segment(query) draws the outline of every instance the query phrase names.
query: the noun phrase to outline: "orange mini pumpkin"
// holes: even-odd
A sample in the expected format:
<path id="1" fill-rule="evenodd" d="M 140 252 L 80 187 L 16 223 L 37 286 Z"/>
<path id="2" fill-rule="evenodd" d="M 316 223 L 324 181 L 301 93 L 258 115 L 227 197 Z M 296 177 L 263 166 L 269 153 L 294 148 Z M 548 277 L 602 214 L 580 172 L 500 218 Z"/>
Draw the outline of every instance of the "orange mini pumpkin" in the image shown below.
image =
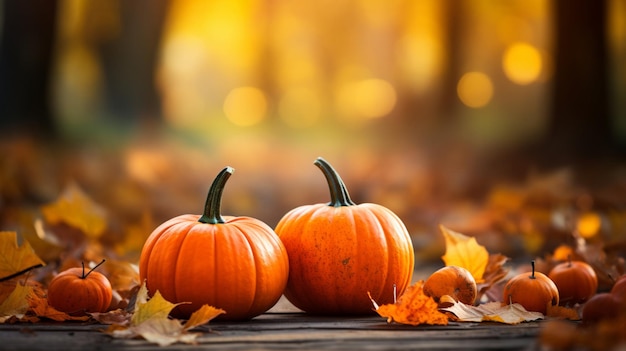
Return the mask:
<path id="1" fill-rule="evenodd" d="M 554 282 L 547 276 L 540 272 L 535 272 L 535 262 L 532 260 L 532 272 L 524 273 L 518 275 L 510 279 L 504 287 L 503 298 L 503 303 L 520 303 L 527 311 L 542 312 L 545 316 L 549 305 L 556 306 L 559 302 L 559 294 L 558 289 Z"/>
<path id="2" fill-rule="evenodd" d="M 583 303 L 596 294 L 598 286 L 598 281 L 597 276 L 593 268 L 588 264 L 582 261 L 573 261 L 569 257 L 567 262 L 563 262 L 558 264 L 550 270 L 548 276 L 557 286 L 559 293 L 559 305 L 571 305 Z"/>
<path id="3" fill-rule="evenodd" d="M 217 318 L 231 320 L 244 320 L 252 318 L 271 308 L 279 299 L 287 282 L 289 266 L 286 250 L 272 228 L 258 219 L 248 217 L 220 216 L 221 197 L 225 183 L 234 170 L 227 166 L 218 175 L 212 184 L 208 194 L 203 215 L 181 215 L 167 221 L 154 230 L 145 243 L 140 256 L 139 270 L 141 282 L 145 280 L 149 293 L 153 294 L 158 290 L 165 299 L 174 303 L 184 303 L 174 308 L 173 315 L 185 318 L 205 304 L 223 309 L 227 313 Z"/>
<path id="4" fill-rule="evenodd" d="M 84 315 L 87 312 L 106 312 L 112 300 L 112 288 L 110 282 L 106 276 L 94 270 L 106 261 L 103 260 L 86 274 L 83 262 L 82 268 L 78 267 L 71 268 L 64 271 L 55 276 L 50 282 L 48 286 L 47 298 L 49 305 L 60 311 L 76 316 Z"/>
<path id="5" fill-rule="evenodd" d="M 459 301 L 465 304 L 473 305 L 477 295 L 477 285 L 475 280 L 471 273 L 465 268 L 457 266 L 445 266 L 431 274 L 425 282 L 423 288 L 425 294 L 432 297 L 437 303 L 443 295 L 448 295 L 455 299 L 455 301 Z"/>
<path id="6" fill-rule="evenodd" d="M 276 230 L 288 252 L 290 269 L 289 280 L 284 294 L 289 301 L 306 312 L 318 314 L 364 314 L 373 312 L 369 292 L 374 300 L 382 304 L 394 302 L 394 292 L 400 295 L 411 282 L 414 262 L 414 254 L 411 239 L 403 222 L 390 210 L 380 205 L 368 203 L 357 205 L 351 200 L 344 183 L 335 170 L 321 157 L 313 163 L 323 171 L 330 189 L 331 203 L 301 206 L 290 211 L 277 223 Z"/>

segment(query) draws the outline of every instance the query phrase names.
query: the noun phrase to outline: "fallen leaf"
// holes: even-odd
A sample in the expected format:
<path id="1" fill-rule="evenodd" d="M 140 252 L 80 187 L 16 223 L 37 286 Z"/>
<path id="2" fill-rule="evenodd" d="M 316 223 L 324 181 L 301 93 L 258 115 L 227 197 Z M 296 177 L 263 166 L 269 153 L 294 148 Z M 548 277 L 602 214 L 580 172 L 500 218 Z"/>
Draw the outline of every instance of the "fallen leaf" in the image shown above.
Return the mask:
<path id="1" fill-rule="evenodd" d="M 203 324 L 205 324 L 225 311 L 206 305 L 204 305 L 190 316 L 190 319 L 184 324 L 179 320 L 169 318 L 169 314 L 173 308 L 178 305 L 165 300 L 158 290 L 150 299 L 145 283 L 140 288 L 135 299 L 134 311 L 130 318 L 126 318 L 123 312 L 119 313 L 121 323 L 117 323 L 111 324 L 105 332 L 115 338 L 133 338 L 139 336 L 143 337 L 147 341 L 155 343 L 161 346 L 167 346 L 179 342 L 191 344 L 195 342 L 196 338 L 201 334 L 195 333 L 190 333 L 189 330 Z M 105 320 L 106 318 L 102 314 L 96 317 Z"/>
<path id="2" fill-rule="evenodd" d="M 128 325 L 130 321 L 132 314 L 127 311 L 123 309 L 117 309 L 101 313 L 99 312 L 88 313 L 92 318 L 102 324 L 110 325 L 115 324 L 121 327 Z"/>
<path id="3" fill-rule="evenodd" d="M 454 314 L 457 320 L 463 322 L 484 322 L 488 321 L 509 324 L 517 324 L 523 322 L 532 321 L 545 318 L 542 313 L 528 311 L 521 305 L 516 303 L 512 304 L 504 305 L 500 302 L 491 302 L 475 306 L 468 305 L 460 302 L 455 301 L 452 297 L 445 296 L 441 298 L 449 307 L 440 308 L 440 310 Z"/>
<path id="4" fill-rule="evenodd" d="M 580 314 L 576 309 L 568 307 L 560 306 L 556 305 L 548 304 L 546 315 L 549 317 L 562 319 L 566 319 L 574 321 L 582 320 Z"/>
<path id="5" fill-rule="evenodd" d="M 39 258 L 30 245 L 28 241 L 24 240 L 21 246 L 18 246 L 17 241 L 17 232 L 2 231 L 0 234 L 0 281 L 7 280 L 20 275 L 34 268 L 40 267 L 46 264 Z"/>
<path id="6" fill-rule="evenodd" d="M 394 304 L 386 304 L 380 306 L 370 297 L 376 312 L 382 317 L 387 318 L 388 323 L 394 322 L 402 324 L 415 325 L 413 326 L 426 324 L 431 325 L 448 325 L 448 320 L 447 316 L 439 311 L 437 303 L 430 297 L 423 293 L 423 281 L 421 280 L 407 288 Z"/>
<path id="7" fill-rule="evenodd" d="M 168 346 L 177 342 L 191 344 L 195 343 L 196 338 L 201 334 L 195 333 L 189 333 L 186 331 L 178 320 L 158 318 L 150 319 L 132 328 L 133 332 L 141 336 L 146 340 L 150 342 L 156 343 L 161 346 Z"/>
<path id="8" fill-rule="evenodd" d="M 211 320 L 215 318 L 219 315 L 225 313 L 224 310 L 207 305 L 203 305 L 202 307 L 193 313 L 184 325 L 184 329 L 187 330 L 203 325 L 207 323 Z"/>
<path id="9" fill-rule="evenodd" d="M 0 323 L 3 323 L 9 319 L 13 317 L 20 319 L 24 316 L 29 309 L 29 304 L 27 299 L 28 295 L 32 293 L 32 287 L 20 284 L 17 284 L 15 288 L 11 294 L 0 305 Z"/>
<path id="10" fill-rule="evenodd" d="M 86 195 L 78 185 L 72 182 L 64 190 L 54 202 L 46 205 L 42 206 L 41 210 L 46 221 L 51 224 L 57 224 L 64 223 L 81 231 L 86 237 L 94 239 L 100 237 L 107 227 L 106 212 L 103 208 Z"/>
<path id="11" fill-rule="evenodd" d="M 27 296 L 27 301 L 31 312 L 38 318 L 44 318 L 52 320 L 61 322 L 66 321 L 87 321 L 89 318 L 89 316 L 71 316 L 64 312 L 58 310 L 48 304 L 48 301 L 43 290 L 39 289 L 33 289 L 33 292 Z"/>
<path id="12" fill-rule="evenodd" d="M 504 264 L 510 259 L 502 254 L 489 254 L 488 262 L 483 275 L 483 281 L 477 284 L 477 296 L 475 301 L 480 302 L 482 298 L 493 286 L 502 281 L 506 278 L 509 271 L 509 269 L 504 267 Z"/>
<path id="13" fill-rule="evenodd" d="M 446 251 L 442 258 L 446 266 L 459 266 L 468 270 L 473 276 L 477 283 L 483 283 L 483 276 L 489 260 L 489 253 L 485 247 L 477 243 L 476 239 L 451 230 L 440 224 L 440 229 L 445 239 L 446 247 Z"/>

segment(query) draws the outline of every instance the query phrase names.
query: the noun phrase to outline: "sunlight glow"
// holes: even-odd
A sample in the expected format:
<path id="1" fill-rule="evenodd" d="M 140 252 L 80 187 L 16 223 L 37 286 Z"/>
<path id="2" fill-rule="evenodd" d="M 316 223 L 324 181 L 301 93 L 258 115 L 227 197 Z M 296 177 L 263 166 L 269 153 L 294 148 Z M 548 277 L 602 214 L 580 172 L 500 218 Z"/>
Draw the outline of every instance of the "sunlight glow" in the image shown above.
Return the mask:
<path id="1" fill-rule="evenodd" d="M 236 125 L 241 126 L 252 126 L 258 124 L 265 118 L 267 110 L 267 101 L 263 92 L 259 89 L 252 87 L 241 87 L 231 90 L 224 101 L 223 110 L 227 118 Z"/>
<path id="2" fill-rule="evenodd" d="M 463 75 L 459 81 L 457 87 L 457 92 L 460 99 L 466 106 L 474 108 L 479 108 L 487 105 L 491 100 L 493 96 L 493 85 L 491 79 L 486 74 L 479 72 L 468 72 Z"/>

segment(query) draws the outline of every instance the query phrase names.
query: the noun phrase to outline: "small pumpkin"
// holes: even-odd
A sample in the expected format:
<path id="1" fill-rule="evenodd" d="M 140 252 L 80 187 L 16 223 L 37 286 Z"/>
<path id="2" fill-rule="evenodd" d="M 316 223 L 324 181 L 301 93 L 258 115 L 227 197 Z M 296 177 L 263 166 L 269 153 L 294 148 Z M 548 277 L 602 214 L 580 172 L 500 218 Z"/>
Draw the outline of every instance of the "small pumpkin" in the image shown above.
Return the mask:
<path id="1" fill-rule="evenodd" d="M 414 262 L 414 254 L 411 239 L 405 226 L 398 216 L 383 206 L 371 203 L 355 204 L 350 198 L 344 182 L 330 164 L 319 157 L 314 163 L 324 173 L 330 189 L 331 202 L 301 206 L 290 211 L 281 218 L 275 229 L 287 249 L 290 269 L 289 279 L 284 294 L 293 305 L 307 312 L 317 314 L 360 314 L 373 313 L 369 292 L 374 300 L 382 304 L 394 302 L 394 297 L 402 293 L 411 281 Z"/>
<path id="2" fill-rule="evenodd" d="M 615 282 L 610 291 L 610 292 L 618 298 L 626 303 L 626 273 L 625 275 L 621 275 Z"/>
<path id="3" fill-rule="evenodd" d="M 572 261 L 570 256 L 567 262 L 563 262 L 558 264 L 551 269 L 548 276 L 557 286 L 559 293 L 559 304 L 565 306 L 583 303 L 596 294 L 598 287 L 598 281 L 597 276 L 593 268 L 585 262 L 581 261 Z"/>
<path id="4" fill-rule="evenodd" d="M 83 315 L 87 312 L 106 312 L 112 300 L 112 288 L 110 282 L 106 276 L 94 270 L 106 261 L 103 259 L 102 261 L 86 273 L 84 263 L 79 267 L 75 267 L 65 270 L 54 277 L 50 282 L 48 286 L 47 296 L 48 304 L 58 310 L 74 316 L 78 316 Z"/>
<path id="5" fill-rule="evenodd" d="M 618 296 L 607 292 L 599 293 L 590 298 L 583 306 L 582 311 L 582 324 L 594 324 L 602 321 L 614 319 L 620 315 L 620 311 L 625 308 L 622 304 Z"/>
<path id="6" fill-rule="evenodd" d="M 527 273 L 523 273 L 515 276 L 508 281 L 504 288 L 503 295 L 503 303 L 519 303 L 527 310 L 546 314 L 549 305 L 555 306 L 559 304 L 559 292 L 557 287 L 551 279 L 543 273 L 535 271 L 535 262 L 531 261 L 532 271 Z"/>
<path id="7" fill-rule="evenodd" d="M 234 168 L 226 167 L 216 177 L 210 188 L 202 215 L 184 214 L 168 220 L 153 231 L 144 245 L 140 256 L 139 271 L 141 281 L 145 280 L 149 293 L 153 294 L 158 290 L 165 299 L 174 303 L 182 303 L 173 310 L 172 315 L 187 318 L 204 304 L 223 309 L 227 313 L 217 318 L 228 320 L 246 320 L 263 313 L 274 305 L 281 296 L 287 281 L 289 269 L 286 250 L 273 229 L 260 220 L 249 217 L 222 216 L 220 212 L 222 194 L 226 182 L 233 172 Z"/>
<path id="8" fill-rule="evenodd" d="M 468 305 L 473 305 L 477 295 L 477 285 L 475 280 L 471 273 L 465 268 L 457 266 L 445 266 L 432 273 L 425 281 L 423 288 L 425 295 L 432 297 L 437 303 L 442 296 L 446 295 L 450 296 L 454 299 Z"/>

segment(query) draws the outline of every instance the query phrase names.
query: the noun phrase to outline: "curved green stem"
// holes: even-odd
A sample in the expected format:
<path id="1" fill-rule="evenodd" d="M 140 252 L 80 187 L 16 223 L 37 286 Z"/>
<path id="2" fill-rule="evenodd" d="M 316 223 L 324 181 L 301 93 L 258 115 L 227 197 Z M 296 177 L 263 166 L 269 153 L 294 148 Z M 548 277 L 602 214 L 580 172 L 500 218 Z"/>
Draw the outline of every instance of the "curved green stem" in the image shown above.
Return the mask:
<path id="1" fill-rule="evenodd" d="M 211 224 L 225 223 L 225 221 L 221 215 L 221 200 L 224 187 L 227 181 L 234 171 L 234 168 L 228 166 L 221 171 L 214 180 L 209 190 L 206 201 L 203 214 L 198 221 L 202 223 Z"/>
<path id="2" fill-rule="evenodd" d="M 340 176 L 328 162 L 319 156 L 314 163 L 317 167 L 321 169 L 327 181 L 330 190 L 331 200 L 328 205 L 334 207 L 349 206 L 356 205 L 350 198 L 348 192 L 344 183 Z"/>

